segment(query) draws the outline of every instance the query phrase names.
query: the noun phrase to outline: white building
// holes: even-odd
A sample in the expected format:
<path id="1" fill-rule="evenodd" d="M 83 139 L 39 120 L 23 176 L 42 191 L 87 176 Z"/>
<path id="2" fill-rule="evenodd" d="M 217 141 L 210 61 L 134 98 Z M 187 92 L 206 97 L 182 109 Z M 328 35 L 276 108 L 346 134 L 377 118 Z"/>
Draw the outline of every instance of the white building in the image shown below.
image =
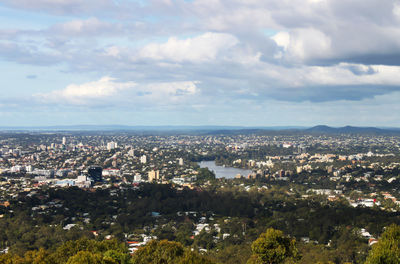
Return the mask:
<path id="1" fill-rule="evenodd" d="M 121 175 L 121 173 L 119 169 L 104 169 L 102 172 L 102 176 L 107 177 L 111 176 L 115 176 L 120 177 Z"/>
<path id="2" fill-rule="evenodd" d="M 128 151 L 128 155 L 132 157 L 136 156 L 135 155 L 135 151 L 136 150 L 132 149 Z"/>
<path id="3" fill-rule="evenodd" d="M 25 167 L 26 166 L 16 165 L 12 167 L 11 168 L 10 170 L 12 173 L 21 172 L 25 171 Z"/>
<path id="4" fill-rule="evenodd" d="M 135 176 L 134 174 L 134 181 L 137 182 L 141 182 L 142 180 L 141 175 L 140 174 L 136 174 Z"/>
<path id="5" fill-rule="evenodd" d="M 140 157 L 140 162 L 144 164 L 145 164 L 147 163 L 147 159 L 146 155 L 144 155 Z"/>
<path id="6" fill-rule="evenodd" d="M 80 177 L 79 175 L 75 181 L 75 185 L 81 188 L 89 188 L 91 186 L 91 182 L 89 178 L 90 177 L 88 177 L 84 175 L 80 175 Z"/>
<path id="7" fill-rule="evenodd" d="M 112 150 L 118 147 L 118 144 L 115 142 L 108 142 L 107 145 L 107 150 Z"/>
<path id="8" fill-rule="evenodd" d="M 172 180 L 172 181 L 174 184 L 183 185 L 185 183 L 185 179 L 183 178 L 174 177 Z"/>

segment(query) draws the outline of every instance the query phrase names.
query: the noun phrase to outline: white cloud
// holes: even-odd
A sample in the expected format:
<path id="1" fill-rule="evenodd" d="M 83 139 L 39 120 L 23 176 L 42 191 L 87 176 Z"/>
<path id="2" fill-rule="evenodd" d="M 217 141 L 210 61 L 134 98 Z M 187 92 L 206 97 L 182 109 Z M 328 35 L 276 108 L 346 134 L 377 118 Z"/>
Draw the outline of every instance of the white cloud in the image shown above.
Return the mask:
<path id="1" fill-rule="evenodd" d="M 396 16 L 394 17 L 400 21 L 400 2 L 399 4 L 398 2 L 394 4 L 393 11 L 392 11 L 394 16 Z"/>
<path id="2" fill-rule="evenodd" d="M 63 83 L 71 74 L 80 78 L 87 73 L 118 78 L 105 78 L 89 83 L 73 84 L 54 92 L 36 95 L 36 99 L 44 103 L 72 105 L 111 105 L 117 107 L 153 107 L 169 105 L 180 106 L 194 104 L 208 107 L 218 101 L 229 106 L 233 101 L 245 98 L 254 105 L 273 99 L 280 100 L 284 106 L 287 101 L 310 102 L 332 101 L 361 100 L 391 93 L 400 89 L 400 67 L 390 65 L 400 65 L 400 6 L 392 1 L 357 0 L 351 1 L 323 0 L 264 0 L 206 0 L 182 1 L 156 0 L 147 2 L 137 9 L 138 1 L 86 0 L 0 0 L 8 8 L 12 6 L 26 9 L 21 14 L 33 11 L 32 17 L 40 17 L 39 30 L 7 29 L 1 29 L 0 53 L 1 59 L 31 66 L 57 64 L 61 72 L 66 72 Z M 66 15 L 60 17 L 44 15 L 43 12 Z M 30 95 L 31 91 L 26 88 L 22 93 Z M 33 83 L 40 80 L 28 80 Z M 24 20 L 33 19 L 28 16 Z M 113 14 L 107 12 L 112 9 Z"/>
<path id="3" fill-rule="evenodd" d="M 311 28 L 307 28 L 305 29 L 300 29 L 294 30 L 288 34 L 281 33 L 275 36 L 274 40 L 277 41 L 277 45 L 282 45 L 284 46 L 288 56 L 287 59 L 292 60 L 290 59 L 300 60 L 301 62 L 318 58 L 326 58 L 330 56 L 331 52 L 331 41 L 330 37 L 326 35 L 322 32 L 318 30 Z"/>
<path id="4" fill-rule="evenodd" d="M 183 81 L 179 82 L 173 82 L 151 83 L 143 87 L 145 91 L 149 92 L 149 97 L 159 103 L 163 104 L 171 102 L 178 102 L 187 99 L 188 96 L 192 96 L 199 92 L 197 85 L 201 82 L 195 81 Z"/>
<path id="5" fill-rule="evenodd" d="M 116 46 L 110 46 L 112 47 L 108 47 L 105 51 L 105 54 L 106 56 L 117 57 L 120 55 L 120 49 Z"/>
<path id="6" fill-rule="evenodd" d="M 288 32 L 281 31 L 283 32 L 279 32 L 271 37 L 276 43 L 277 45 L 281 47 L 286 51 L 290 43 L 290 36 Z"/>
<path id="7" fill-rule="evenodd" d="M 122 91 L 129 89 L 131 89 L 137 85 L 133 82 L 127 82 L 123 83 L 114 81 L 116 79 L 107 76 L 103 77 L 97 81 L 80 84 L 74 84 L 68 85 L 65 89 L 61 90 L 57 90 L 46 94 L 38 94 L 34 96 L 44 102 L 55 103 L 53 102 L 64 104 L 83 105 L 87 104 L 92 105 L 96 105 L 103 102 L 103 100 L 112 98 L 118 95 Z"/>
<path id="8" fill-rule="evenodd" d="M 308 94 L 307 87 L 312 86 L 328 86 L 327 88 L 334 86 L 357 86 L 368 85 L 385 86 L 400 87 L 400 79 L 395 76 L 400 76 L 400 66 L 372 65 L 342 63 L 337 65 L 327 66 L 305 66 L 293 68 L 288 68 L 284 66 L 278 66 L 271 64 L 264 64 L 262 73 L 265 79 L 269 80 L 273 85 L 263 87 L 264 90 L 276 90 L 279 92 L 280 87 L 293 88 L 298 87 L 302 89 L 304 94 Z M 336 100 L 333 96 L 331 100 Z M 359 94 L 363 94 L 361 90 Z"/>
<path id="9" fill-rule="evenodd" d="M 85 20 L 74 20 L 67 22 L 59 24 L 54 25 L 50 30 L 53 34 L 56 34 L 70 36 L 72 35 L 79 36 L 79 35 L 88 37 L 94 35 L 109 35 L 116 34 L 120 29 L 119 25 L 114 25 L 110 23 L 104 22 L 94 17 L 92 17 Z"/>
<path id="10" fill-rule="evenodd" d="M 94 107 L 105 106 L 115 106 L 126 107 L 130 106 L 141 107 L 156 107 L 160 105 L 164 105 L 181 103 L 185 104 L 185 100 L 189 97 L 197 94 L 199 90 L 197 86 L 200 82 L 196 81 L 162 82 L 155 82 L 139 84 L 135 82 L 117 82 L 116 79 L 106 76 L 96 81 L 80 84 L 71 84 L 61 90 L 56 90 L 49 93 L 35 94 L 34 98 L 42 103 L 51 105 L 53 104 L 70 105 Z"/>
<path id="11" fill-rule="evenodd" d="M 148 58 L 156 60 L 164 60 L 181 62 L 185 61 L 194 62 L 204 62 L 216 59 L 220 52 L 227 50 L 240 42 L 235 36 L 229 34 L 208 32 L 204 34 L 193 38 L 181 39 L 174 37 L 169 38 L 167 42 L 160 44 L 153 43 L 145 46 L 139 52 L 139 56 L 143 58 Z"/>
<path id="12" fill-rule="evenodd" d="M 377 85 L 400 86 L 400 80 L 395 77 L 400 75 L 400 66 L 395 66 L 373 65 L 367 67 L 366 65 L 342 63 L 338 65 L 329 67 L 321 67 L 317 66 L 306 68 L 308 69 L 304 74 L 305 85 L 309 84 L 320 85 Z M 357 68 L 361 74 L 355 74 L 353 68 Z"/>

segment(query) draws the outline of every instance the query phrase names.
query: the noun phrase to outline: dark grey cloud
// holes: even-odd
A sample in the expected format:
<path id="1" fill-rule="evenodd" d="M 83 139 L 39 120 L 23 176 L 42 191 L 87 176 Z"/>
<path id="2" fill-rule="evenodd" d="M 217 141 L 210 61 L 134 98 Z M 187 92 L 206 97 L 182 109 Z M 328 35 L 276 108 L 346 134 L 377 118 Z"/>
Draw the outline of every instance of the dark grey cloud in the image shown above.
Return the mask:
<path id="1" fill-rule="evenodd" d="M 0 2 L 6 5 L 11 7 L 40 12 L 46 12 L 59 15 L 71 15 L 97 13 L 106 13 L 116 8 L 115 2 L 111 0 L 59 0 L 55 1 L 51 0 L 37 0 L 33 1 L 27 0 L 1 0 Z"/>
<path id="2" fill-rule="evenodd" d="M 10 61 L 16 62 L 22 64 L 29 64 L 42 66 L 46 66 L 58 64 L 62 62 L 61 58 L 63 57 L 56 53 L 51 53 L 40 51 L 39 48 L 32 45 L 24 45 L 18 44 L 14 42 L 0 42 L 0 58 Z"/>
<path id="3" fill-rule="evenodd" d="M 384 54 L 373 54 L 375 53 L 366 54 L 355 56 L 354 57 L 350 56 L 346 58 L 344 58 L 340 61 L 347 61 L 351 63 L 357 63 L 367 65 L 384 65 L 399 66 L 400 64 L 400 50 L 398 53 L 396 52 Z M 339 59 L 334 60 L 337 62 Z"/>
<path id="4" fill-rule="evenodd" d="M 348 68 L 350 71 L 356 75 L 370 75 L 375 74 L 378 72 L 375 70 L 370 66 L 365 66 L 363 67 L 359 65 L 349 65 Z"/>
<path id="5" fill-rule="evenodd" d="M 351 101 L 360 101 L 369 98 L 373 98 L 377 96 L 400 91 L 400 86 L 367 85 L 344 85 L 336 86 L 332 85 L 330 86 L 317 86 L 299 87 L 298 89 L 288 88 L 282 88 L 279 90 L 273 90 L 264 94 L 264 97 L 270 98 L 282 101 L 303 102 L 307 101 L 316 103 L 327 102 L 331 102 L 345 100 L 351 104 Z"/>

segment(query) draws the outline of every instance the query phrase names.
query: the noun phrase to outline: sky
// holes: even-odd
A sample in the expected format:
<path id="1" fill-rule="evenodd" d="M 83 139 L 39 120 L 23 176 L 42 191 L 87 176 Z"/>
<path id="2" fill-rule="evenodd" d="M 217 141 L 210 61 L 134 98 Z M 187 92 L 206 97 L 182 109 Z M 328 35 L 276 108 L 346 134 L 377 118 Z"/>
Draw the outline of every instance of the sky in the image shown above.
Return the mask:
<path id="1" fill-rule="evenodd" d="M 104 125 L 114 124 L 131 125 L 309 126 L 320 125 L 342 126 L 346 125 L 400 127 L 400 1 L 391 0 L 161 0 L 0 0 L 0 126 Z"/>

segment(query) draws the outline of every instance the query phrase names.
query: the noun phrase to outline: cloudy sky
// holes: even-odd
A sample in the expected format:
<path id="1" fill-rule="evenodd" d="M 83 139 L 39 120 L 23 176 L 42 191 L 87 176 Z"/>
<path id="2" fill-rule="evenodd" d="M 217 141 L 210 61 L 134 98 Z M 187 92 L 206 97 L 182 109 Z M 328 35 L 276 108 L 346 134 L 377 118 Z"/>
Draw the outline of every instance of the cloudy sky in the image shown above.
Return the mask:
<path id="1" fill-rule="evenodd" d="M 248 126 L 317 125 L 400 126 L 400 2 L 391 0 L 160 0 L 0 0 L 0 118 L 2 126 L 95 124 L 150 125 L 235 125 Z"/>

